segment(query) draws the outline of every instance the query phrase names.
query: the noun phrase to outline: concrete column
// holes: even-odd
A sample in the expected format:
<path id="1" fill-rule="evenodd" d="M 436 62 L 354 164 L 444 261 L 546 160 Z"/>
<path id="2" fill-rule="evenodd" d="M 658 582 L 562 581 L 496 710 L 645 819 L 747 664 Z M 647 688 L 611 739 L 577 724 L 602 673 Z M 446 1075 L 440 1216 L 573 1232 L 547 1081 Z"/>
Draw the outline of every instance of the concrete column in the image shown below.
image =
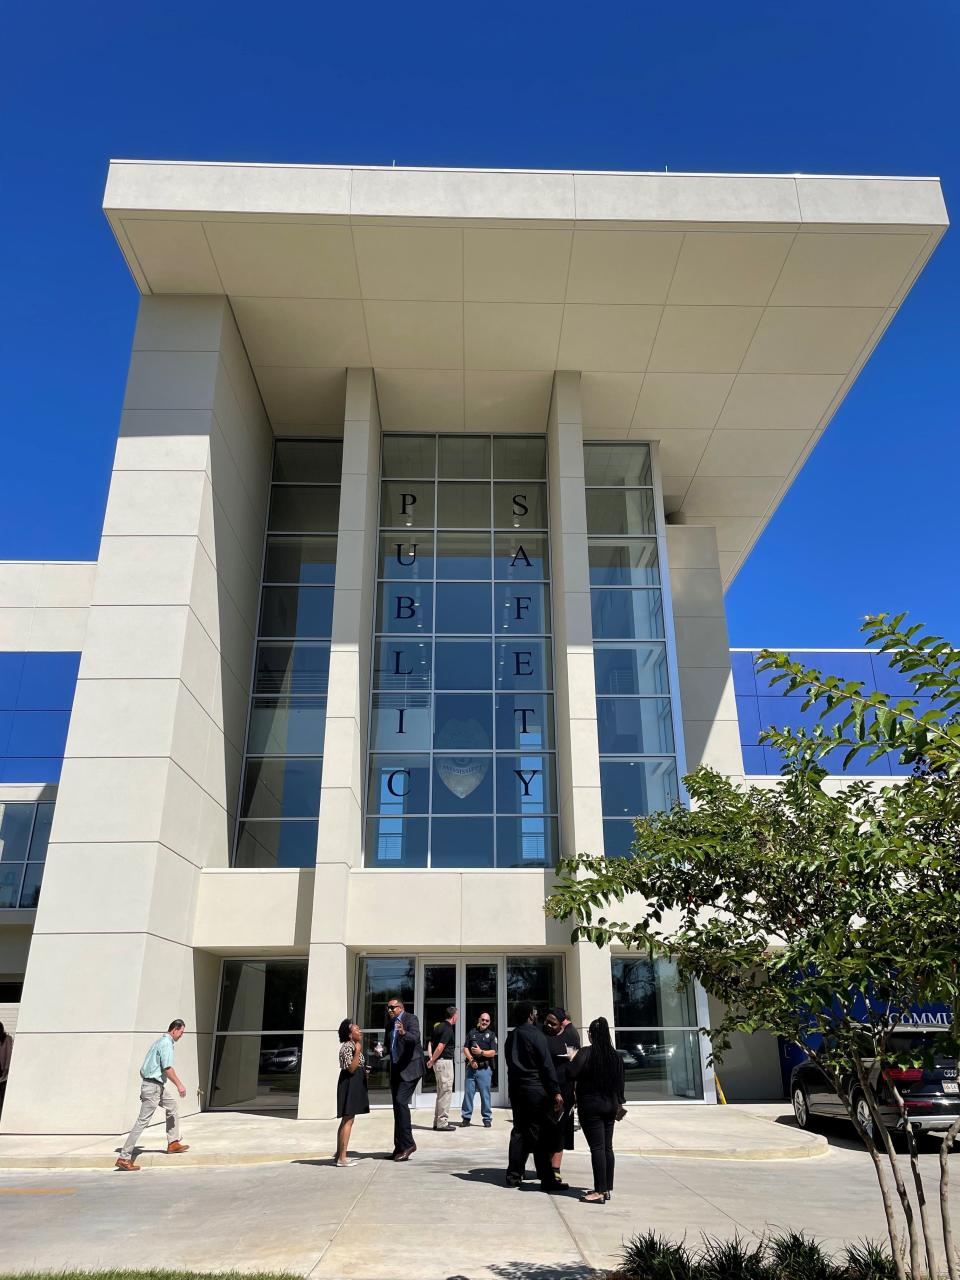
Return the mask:
<path id="1" fill-rule="evenodd" d="M 672 525 L 667 527 L 667 547 L 687 772 L 705 764 L 736 778 L 744 774 L 731 667 L 729 645 L 715 528 L 710 526 Z"/>
<path id="2" fill-rule="evenodd" d="M 571 856 L 578 852 L 601 853 L 603 848 L 598 741 L 588 561 L 580 380 L 578 372 L 556 372 L 548 424 L 548 468 L 555 669 L 555 703 L 562 856 Z M 613 1024 L 612 986 L 609 951 L 581 941 L 570 949 L 567 968 L 567 1002 L 572 1020 L 584 1032 L 591 1019 L 603 1015 Z"/>
<path id="3" fill-rule="evenodd" d="M 197 1110 L 199 1087 L 205 1090 L 219 965 L 215 957 L 193 951 L 194 908 L 200 868 L 228 866 L 248 701 L 272 436 L 228 303 L 221 297 L 145 297 L 141 302 L 86 636 L 20 1017 L 17 1052 L 3 1115 L 4 1132 L 119 1132 L 136 1116 L 139 1063 L 149 1043 L 178 1015 L 187 1021 L 188 1033 L 177 1047 L 177 1068 L 188 1090 L 184 1111 Z"/>
<path id="4" fill-rule="evenodd" d="M 351 958 L 346 944 L 350 871 L 362 863 L 365 760 L 377 547 L 380 425 L 373 369 L 348 369 L 347 374 L 343 456 L 328 701 L 306 1007 L 304 1047 L 298 1115 L 302 1118 L 327 1118 L 336 1115 L 337 1030 L 343 1017 L 354 1017 Z"/>

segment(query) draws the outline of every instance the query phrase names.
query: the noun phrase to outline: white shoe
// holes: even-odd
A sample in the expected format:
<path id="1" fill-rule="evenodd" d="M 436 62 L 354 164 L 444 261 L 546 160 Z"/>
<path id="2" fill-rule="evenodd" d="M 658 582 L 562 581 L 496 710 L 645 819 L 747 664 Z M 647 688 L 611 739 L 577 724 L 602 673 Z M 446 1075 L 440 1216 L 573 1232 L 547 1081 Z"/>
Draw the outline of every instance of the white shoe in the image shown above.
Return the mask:
<path id="1" fill-rule="evenodd" d="M 349 1158 L 342 1162 L 335 1160 L 335 1167 L 341 1168 L 350 1167 L 357 1163 L 356 1159 Z"/>

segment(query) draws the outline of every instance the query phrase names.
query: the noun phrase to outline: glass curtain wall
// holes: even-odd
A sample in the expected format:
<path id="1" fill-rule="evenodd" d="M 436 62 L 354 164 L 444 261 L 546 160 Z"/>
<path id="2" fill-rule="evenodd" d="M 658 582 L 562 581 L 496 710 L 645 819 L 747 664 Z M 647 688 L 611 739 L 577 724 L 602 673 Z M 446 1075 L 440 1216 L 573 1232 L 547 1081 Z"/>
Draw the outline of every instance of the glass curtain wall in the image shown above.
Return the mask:
<path id="1" fill-rule="evenodd" d="M 301 959 L 282 960 L 234 959 L 223 961 L 219 1008 L 214 1047 L 210 1103 L 212 1108 L 294 1108 L 297 1103 L 300 1081 L 308 961 Z"/>
<path id="2" fill-rule="evenodd" d="M 341 440 L 277 440 L 274 456 L 256 651 L 234 863 L 236 867 L 301 867 L 315 864 L 332 621 L 342 458 Z"/>
<path id="3" fill-rule="evenodd" d="M 679 985 L 675 964 L 668 957 L 612 958 L 612 975 L 616 1049 L 624 1062 L 627 1101 L 665 1101 L 701 1099 L 703 1095 L 700 1037 L 693 984 Z"/>
<path id="4" fill-rule="evenodd" d="M 628 856 L 632 842 L 634 817 L 670 807 L 678 797 L 678 777 L 657 537 L 657 513 L 649 446 L 645 444 L 584 444 L 589 566 L 605 855 Z"/>
<path id="5" fill-rule="evenodd" d="M 54 808 L 54 802 L 31 803 L 27 802 L 0 802 L 0 909 L 34 909 L 38 904 Z"/>
<path id="6" fill-rule="evenodd" d="M 383 437 L 379 557 L 366 811 L 365 865 L 376 867 L 544 867 L 556 861 L 557 816 L 545 444 L 544 437 L 388 436 Z"/>

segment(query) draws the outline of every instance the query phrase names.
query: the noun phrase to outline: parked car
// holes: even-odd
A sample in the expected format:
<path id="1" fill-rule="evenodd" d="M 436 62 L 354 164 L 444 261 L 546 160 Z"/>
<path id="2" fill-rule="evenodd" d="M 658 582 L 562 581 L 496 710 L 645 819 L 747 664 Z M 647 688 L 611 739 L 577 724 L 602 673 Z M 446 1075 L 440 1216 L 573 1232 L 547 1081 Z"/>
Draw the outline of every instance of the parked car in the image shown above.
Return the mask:
<path id="1" fill-rule="evenodd" d="M 876 1094 L 884 1126 L 891 1130 L 901 1129 L 905 1126 L 893 1095 L 894 1084 L 905 1102 L 908 1123 L 917 1130 L 934 1131 L 948 1129 L 960 1113 L 960 1095 L 957 1061 L 938 1052 L 934 1041 L 948 1028 L 910 1026 L 895 1030 L 890 1037 L 890 1053 L 921 1053 L 933 1048 L 933 1066 L 925 1068 L 882 1067 L 875 1059 L 869 1065 L 869 1078 Z M 790 1093 L 797 1124 L 803 1129 L 810 1128 L 817 1118 L 849 1119 L 843 1102 L 822 1070 L 813 1061 L 807 1060 L 794 1067 L 791 1076 Z M 851 1074 L 840 1085 L 863 1129 L 872 1135 L 874 1126 L 865 1098 L 857 1080 Z"/>
<path id="2" fill-rule="evenodd" d="M 300 1066 L 301 1050 L 299 1046 L 289 1046 L 263 1050 L 260 1054 L 260 1071 L 264 1074 L 286 1073 L 298 1071 Z"/>

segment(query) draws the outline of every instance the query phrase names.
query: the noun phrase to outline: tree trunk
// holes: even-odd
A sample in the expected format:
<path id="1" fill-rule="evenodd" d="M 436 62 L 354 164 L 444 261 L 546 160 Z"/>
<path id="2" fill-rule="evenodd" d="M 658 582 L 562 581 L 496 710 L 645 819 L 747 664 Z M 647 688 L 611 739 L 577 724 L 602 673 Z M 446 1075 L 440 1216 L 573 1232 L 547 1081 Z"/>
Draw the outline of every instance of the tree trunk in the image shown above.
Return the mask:
<path id="1" fill-rule="evenodd" d="M 949 1173 L 948 1158 L 950 1148 L 960 1132 L 960 1115 L 943 1137 L 939 1154 L 940 1176 L 939 1193 L 943 1240 L 949 1280 L 960 1280 L 960 1266 L 953 1240 L 951 1214 L 948 1195 L 949 1191 Z"/>
<path id="2" fill-rule="evenodd" d="M 918 1206 L 927 1265 L 927 1275 L 932 1278 L 937 1275 L 936 1258 L 936 1249 L 932 1236 L 927 1209 L 926 1198 L 920 1170 L 916 1134 L 909 1122 L 904 1101 L 898 1089 L 892 1085 L 892 1090 L 899 1109 L 907 1139 L 911 1169 Z"/>
<path id="3" fill-rule="evenodd" d="M 889 1133 L 882 1120 L 873 1090 L 868 1081 L 861 1062 L 856 1059 L 855 1068 L 860 1087 L 873 1121 L 875 1133 L 879 1134 L 886 1154 L 906 1222 L 909 1245 L 910 1269 L 913 1280 L 921 1280 L 920 1244 L 917 1234 L 914 1211 L 896 1159 L 896 1153 Z M 863 1139 L 864 1133 L 860 1126 L 855 1124 Z M 852 1115 L 854 1109 L 848 1108 Z"/>
<path id="4" fill-rule="evenodd" d="M 856 1117 L 855 1111 L 847 1097 L 840 1089 L 836 1088 L 837 1095 L 841 1099 L 854 1128 L 868 1152 L 873 1163 L 882 1199 L 891 1249 L 892 1260 L 899 1280 L 906 1280 L 903 1251 L 898 1228 L 894 1203 L 889 1191 L 889 1187 L 885 1176 L 880 1152 L 873 1139 L 860 1124 Z"/>

